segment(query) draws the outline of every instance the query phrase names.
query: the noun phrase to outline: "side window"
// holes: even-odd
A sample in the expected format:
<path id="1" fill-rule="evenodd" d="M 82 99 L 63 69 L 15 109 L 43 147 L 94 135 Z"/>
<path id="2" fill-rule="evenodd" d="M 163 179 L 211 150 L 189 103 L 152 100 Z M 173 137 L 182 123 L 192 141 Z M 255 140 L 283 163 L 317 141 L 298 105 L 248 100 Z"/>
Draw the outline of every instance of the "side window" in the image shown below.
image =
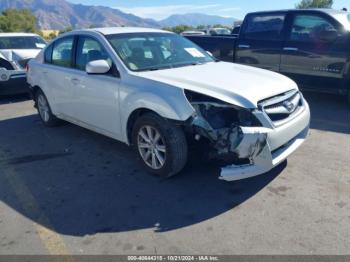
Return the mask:
<path id="1" fill-rule="evenodd" d="M 57 40 L 54 44 L 52 55 L 52 64 L 64 67 L 71 67 L 72 62 L 72 58 L 73 46 L 74 38 L 72 37 L 67 37 L 69 38 L 65 38 Z"/>
<path id="2" fill-rule="evenodd" d="M 243 37 L 247 39 L 258 40 L 277 40 L 281 39 L 285 18 L 285 14 L 270 14 L 268 15 L 250 15 L 247 19 L 247 23 L 244 30 L 242 31 Z"/>
<path id="3" fill-rule="evenodd" d="M 44 54 L 44 62 L 48 64 L 51 64 L 52 62 L 52 55 L 53 45 L 51 45 L 47 47 Z"/>
<path id="4" fill-rule="evenodd" d="M 98 41 L 90 37 L 80 36 L 78 42 L 77 48 L 76 63 L 76 68 L 80 70 L 84 70 L 85 72 L 86 64 L 92 61 L 99 60 L 107 60 L 110 65 L 112 65 L 112 60 L 109 56 L 108 54 L 102 46 Z"/>
<path id="5" fill-rule="evenodd" d="M 315 42 L 319 41 L 322 33 L 327 32 L 331 33 L 337 31 L 335 27 L 328 21 L 324 18 L 316 15 L 295 15 L 290 36 L 290 40 L 294 41 Z"/>

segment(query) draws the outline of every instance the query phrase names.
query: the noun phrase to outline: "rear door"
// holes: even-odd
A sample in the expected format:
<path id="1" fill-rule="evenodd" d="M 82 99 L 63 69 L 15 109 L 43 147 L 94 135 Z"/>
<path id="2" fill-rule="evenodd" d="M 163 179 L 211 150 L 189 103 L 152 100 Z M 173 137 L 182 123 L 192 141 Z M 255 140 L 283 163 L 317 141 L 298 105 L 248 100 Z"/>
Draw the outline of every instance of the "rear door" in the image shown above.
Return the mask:
<path id="1" fill-rule="evenodd" d="M 45 53 L 45 66 L 41 72 L 43 81 L 40 82 L 44 83 L 42 87 L 45 93 L 48 97 L 50 104 L 53 109 L 55 114 L 62 114 L 71 117 L 75 117 L 74 106 L 74 93 L 72 89 L 72 74 L 74 70 L 72 67 L 74 48 L 74 36 L 69 36 L 57 40 L 49 46 Z"/>
<path id="2" fill-rule="evenodd" d="M 280 72 L 294 79 L 302 88 L 315 89 L 327 91 L 335 91 L 342 87 L 343 75 L 346 65 L 347 56 L 345 51 L 349 48 L 345 46 L 348 44 L 341 25 L 334 19 L 326 14 L 320 12 L 310 11 L 292 12 L 288 18 L 290 25 L 287 34 L 287 38 L 283 48 L 283 52 L 281 58 L 281 67 Z"/>
<path id="3" fill-rule="evenodd" d="M 259 13 L 247 15 L 240 31 L 240 35 L 236 45 L 236 63 L 246 64 L 274 71 L 279 71 L 280 63 L 280 58 L 284 35 L 284 26 L 286 18 L 286 12 L 274 12 L 270 13 Z"/>

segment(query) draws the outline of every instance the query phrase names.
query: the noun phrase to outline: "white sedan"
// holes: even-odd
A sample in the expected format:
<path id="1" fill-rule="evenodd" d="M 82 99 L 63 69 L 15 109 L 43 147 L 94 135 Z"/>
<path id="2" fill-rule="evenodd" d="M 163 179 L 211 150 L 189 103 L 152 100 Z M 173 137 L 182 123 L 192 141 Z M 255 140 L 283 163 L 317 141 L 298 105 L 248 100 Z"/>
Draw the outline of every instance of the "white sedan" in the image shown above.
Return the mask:
<path id="1" fill-rule="evenodd" d="M 187 161 L 189 143 L 199 144 L 206 147 L 211 157 L 225 161 L 220 178 L 227 181 L 237 180 L 263 174 L 283 161 L 302 144 L 308 133 L 310 117 L 309 106 L 293 81 L 279 74 L 251 67 L 217 61 L 202 49 L 179 35 L 161 30 L 123 27 L 125 28 L 106 28 L 75 31 L 62 35 L 45 48 L 36 59 L 30 61 L 27 76 L 41 119 L 46 126 L 54 126 L 62 119 L 118 140 L 133 146 L 145 169 L 160 176 L 168 177 L 181 172 Z"/>

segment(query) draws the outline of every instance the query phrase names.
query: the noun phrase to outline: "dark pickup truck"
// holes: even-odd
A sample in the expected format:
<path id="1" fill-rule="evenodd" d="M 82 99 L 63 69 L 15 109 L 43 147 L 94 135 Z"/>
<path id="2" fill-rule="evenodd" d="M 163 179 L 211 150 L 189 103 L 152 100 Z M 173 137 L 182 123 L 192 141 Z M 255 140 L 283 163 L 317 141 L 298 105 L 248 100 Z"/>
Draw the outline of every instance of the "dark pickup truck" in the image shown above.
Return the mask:
<path id="1" fill-rule="evenodd" d="M 219 60 L 249 65 L 278 72 L 288 76 L 297 82 L 302 89 L 309 89 L 324 92 L 339 93 L 347 96 L 350 103 L 350 12 L 324 9 L 310 9 L 308 10 L 289 10 L 251 13 L 246 16 L 238 35 L 220 36 L 188 36 L 187 38 L 206 50 L 211 52 Z"/>

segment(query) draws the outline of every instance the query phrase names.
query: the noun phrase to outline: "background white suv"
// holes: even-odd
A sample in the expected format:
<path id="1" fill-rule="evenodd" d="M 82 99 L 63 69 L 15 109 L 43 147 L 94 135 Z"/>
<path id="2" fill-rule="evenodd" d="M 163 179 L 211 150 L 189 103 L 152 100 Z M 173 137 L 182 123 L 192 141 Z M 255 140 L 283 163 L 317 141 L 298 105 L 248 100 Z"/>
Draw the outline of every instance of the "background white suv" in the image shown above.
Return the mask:
<path id="1" fill-rule="evenodd" d="M 55 126 L 60 118 L 134 146 L 144 168 L 155 174 L 168 177 L 179 172 L 186 164 L 188 152 L 188 144 L 192 142 L 204 146 L 213 158 L 225 160 L 227 166 L 223 167 L 220 178 L 229 181 L 245 178 L 265 173 L 286 159 L 305 139 L 308 132 L 310 117 L 309 107 L 293 81 L 279 74 L 260 69 L 217 61 L 203 50 L 188 40 L 178 35 L 161 30 L 134 28 L 106 28 L 76 31 L 62 35 L 52 43 L 34 60 L 30 61 L 27 77 L 41 118 L 46 126 Z"/>
<path id="2" fill-rule="evenodd" d="M 28 87 L 26 81 L 26 75 L 25 68 L 30 58 L 35 58 L 40 51 L 46 46 L 45 42 L 39 35 L 27 33 L 0 33 L 0 95 L 12 94 L 28 92 Z"/>

